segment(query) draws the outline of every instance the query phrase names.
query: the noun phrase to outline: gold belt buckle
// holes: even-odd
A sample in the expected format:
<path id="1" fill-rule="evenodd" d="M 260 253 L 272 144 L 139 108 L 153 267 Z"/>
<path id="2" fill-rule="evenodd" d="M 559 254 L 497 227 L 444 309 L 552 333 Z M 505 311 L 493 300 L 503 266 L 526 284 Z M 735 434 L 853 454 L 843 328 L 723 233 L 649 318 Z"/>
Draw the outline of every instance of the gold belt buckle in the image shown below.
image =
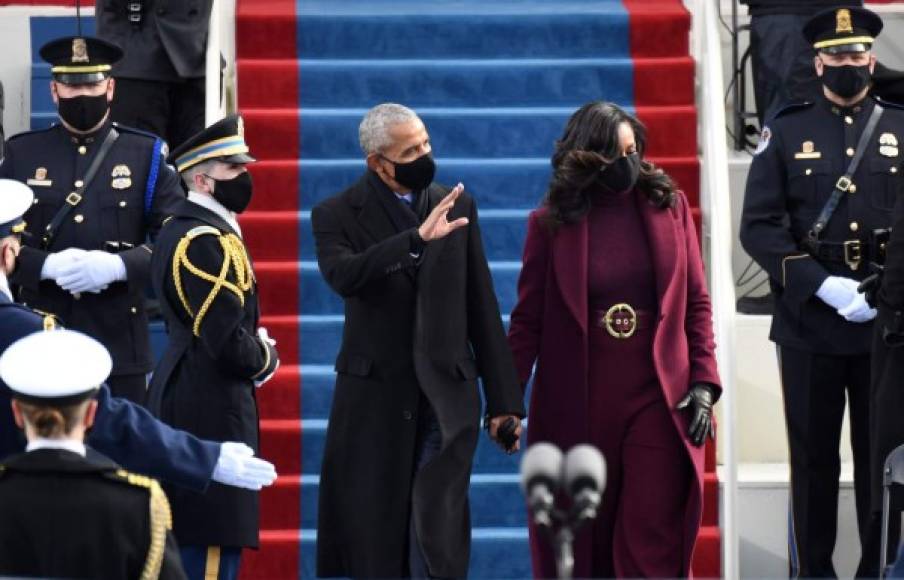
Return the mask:
<path id="1" fill-rule="evenodd" d="M 618 339 L 627 339 L 634 335 L 637 329 L 637 313 L 627 302 L 614 305 L 608 309 L 602 320 L 604 326 L 611 336 Z M 627 316 L 618 316 L 623 313 L 627 314 Z"/>
<path id="2" fill-rule="evenodd" d="M 862 245 L 860 240 L 849 240 L 844 242 L 844 261 L 851 269 L 853 271 L 857 270 L 862 260 Z"/>

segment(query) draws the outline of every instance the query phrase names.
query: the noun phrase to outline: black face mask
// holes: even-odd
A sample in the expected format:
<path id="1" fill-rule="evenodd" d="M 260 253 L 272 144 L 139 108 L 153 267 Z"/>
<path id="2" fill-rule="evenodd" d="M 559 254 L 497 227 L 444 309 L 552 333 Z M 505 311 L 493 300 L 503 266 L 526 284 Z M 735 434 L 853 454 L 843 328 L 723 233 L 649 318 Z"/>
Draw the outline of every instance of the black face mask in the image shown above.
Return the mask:
<path id="1" fill-rule="evenodd" d="M 106 93 L 96 96 L 83 95 L 69 98 L 59 98 L 58 112 L 62 120 L 78 131 L 89 131 L 98 125 L 103 119 L 109 109 Z"/>
<path id="2" fill-rule="evenodd" d="M 227 180 L 219 180 L 205 174 L 216 182 L 212 196 L 227 209 L 238 214 L 242 213 L 248 206 L 251 200 L 253 191 L 251 174 L 246 171 L 231 179 Z"/>
<path id="3" fill-rule="evenodd" d="M 609 191 L 620 194 L 625 193 L 633 189 L 638 179 L 640 170 L 640 161 L 637 153 L 633 153 L 626 156 L 620 157 L 609 165 L 605 166 L 601 169 L 601 181 L 604 187 Z"/>
<path id="4" fill-rule="evenodd" d="M 408 163 L 399 163 L 386 159 L 395 166 L 395 181 L 407 188 L 415 192 L 419 192 L 427 188 L 432 182 L 435 175 L 436 167 L 432 154 L 428 153 Z"/>
<path id="5" fill-rule="evenodd" d="M 823 74 L 821 78 L 822 83 L 831 91 L 842 98 L 847 99 L 854 97 L 867 87 L 871 79 L 871 75 L 868 65 L 858 66 L 849 65 L 837 66 L 826 66 L 823 67 Z"/>

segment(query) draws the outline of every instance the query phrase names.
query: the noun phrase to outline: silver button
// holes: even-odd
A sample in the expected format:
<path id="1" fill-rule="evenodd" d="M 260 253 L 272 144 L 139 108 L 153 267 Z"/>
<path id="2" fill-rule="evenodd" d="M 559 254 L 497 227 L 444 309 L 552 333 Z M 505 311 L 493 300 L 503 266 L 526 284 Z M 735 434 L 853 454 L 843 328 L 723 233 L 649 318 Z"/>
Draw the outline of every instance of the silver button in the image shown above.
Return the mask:
<path id="1" fill-rule="evenodd" d="M 850 125 L 853 124 L 853 120 L 852 117 L 848 116 L 845 117 L 845 122 Z"/>
<path id="2" fill-rule="evenodd" d="M 812 174 L 812 169 L 808 168 L 805 171 L 805 175 L 809 176 L 810 175 Z"/>
<path id="3" fill-rule="evenodd" d="M 893 174 L 895 174 L 898 172 L 898 168 L 893 166 L 893 167 L 890 168 L 890 172 Z"/>
<path id="4" fill-rule="evenodd" d="M 133 307 L 130 308 L 131 313 L 133 314 L 137 314 L 137 308 L 133 306 Z"/>
<path id="5" fill-rule="evenodd" d="M 81 180 L 77 180 L 74 182 L 74 186 L 77 188 L 81 188 L 84 184 L 85 183 Z"/>
<path id="6" fill-rule="evenodd" d="M 846 151 L 847 156 L 852 157 L 854 156 L 855 151 L 854 149 L 849 147 Z"/>
<path id="7" fill-rule="evenodd" d="M 849 227 L 851 231 L 855 232 L 859 230 L 859 224 L 856 222 L 851 222 Z"/>
<path id="8" fill-rule="evenodd" d="M 127 206 L 127 202 L 124 200 L 123 200 L 119 202 L 119 207 L 123 208 Z"/>
<path id="9" fill-rule="evenodd" d="M 848 189 L 848 192 L 851 193 L 856 193 L 857 189 L 856 185 L 855 184 L 851 184 Z"/>
<path id="10" fill-rule="evenodd" d="M 84 217 L 82 214 L 78 214 L 73 218 L 76 223 L 81 223 L 84 221 Z"/>
<path id="11" fill-rule="evenodd" d="M 79 154 L 84 155 L 87 153 L 87 148 L 83 145 L 78 147 L 78 152 Z"/>

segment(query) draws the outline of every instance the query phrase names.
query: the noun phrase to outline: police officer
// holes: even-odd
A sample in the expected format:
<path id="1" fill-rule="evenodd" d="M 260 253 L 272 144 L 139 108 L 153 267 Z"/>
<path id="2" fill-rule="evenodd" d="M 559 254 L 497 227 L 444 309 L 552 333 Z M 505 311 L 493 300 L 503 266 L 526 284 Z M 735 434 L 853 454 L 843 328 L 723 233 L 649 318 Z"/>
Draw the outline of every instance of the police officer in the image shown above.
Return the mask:
<path id="1" fill-rule="evenodd" d="M 840 435 L 846 397 L 849 402 L 856 502 L 862 554 L 857 576 L 876 576 L 878 551 L 877 518 L 871 517 L 869 483 L 870 340 L 874 313 L 857 287 L 881 249 L 876 239 L 891 222 L 899 176 L 896 142 L 904 133 L 904 111 L 899 107 L 867 96 L 876 59 L 870 50 L 883 25 L 879 17 L 867 9 L 851 7 L 818 12 L 804 27 L 805 36 L 817 52 L 813 63 L 823 88 L 822 98 L 786 107 L 765 127 L 748 176 L 740 235 L 745 250 L 768 272 L 776 303 L 770 337 L 777 345 L 789 444 L 791 476 L 790 573 L 805 577 L 835 576 L 831 559 L 836 537 Z"/>
<path id="2" fill-rule="evenodd" d="M 258 446 L 258 413 L 255 391 L 273 375 L 280 361 L 274 343 L 259 322 L 260 316 L 255 276 L 236 218 L 250 204 L 253 183 L 245 165 L 254 161 L 244 140 L 242 117 L 230 116 L 210 126 L 172 152 L 172 159 L 189 191 L 188 198 L 180 203 L 158 237 L 152 267 L 154 285 L 169 332 L 169 345 L 154 374 L 149 393 L 149 407 L 169 424 L 207 438 L 240 440 L 256 450 Z M 175 515 L 175 531 L 189 578 L 204 578 L 204 571 L 220 566 L 215 576 L 223 580 L 237 577 L 242 548 L 259 546 L 258 493 L 213 484 L 204 495 L 168 488 Z"/>
<path id="3" fill-rule="evenodd" d="M 188 433 L 171 428 L 156 419 L 145 409 L 126 400 L 112 397 L 107 386 L 102 385 L 96 397 L 97 407 L 95 422 L 87 439 L 90 446 L 130 469 L 162 479 L 169 483 L 197 491 L 204 491 L 212 480 L 228 485 L 255 490 L 272 483 L 276 476 L 273 464 L 252 456 L 250 448 L 238 442 L 221 443 L 199 439 Z M 42 316 L 19 304 L 14 303 L 8 289 L 7 274 L 14 270 L 20 246 L 20 237 L 27 226 L 22 216 L 32 204 L 33 194 L 27 186 L 14 180 L 0 179 L 0 354 L 17 340 L 40 330 L 57 327 L 57 320 L 48 315 Z M 25 448 L 25 439 L 14 421 L 9 404 L 9 392 L 0 380 L 0 460 Z"/>
<path id="4" fill-rule="evenodd" d="M 113 74 L 117 82 L 117 94 L 112 106 L 112 116 L 115 121 L 160 135 L 174 148 L 204 128 L 206 51 L 212 0 L 195 0 L 175 2 L 164 0 L 96 0 L 97 35 L 124 48 L 124 58 L 115 66 Z"/>
<path id="5" fill-rule="evenodd" d="M 0 377 L 12 391 L 15 422 L 24 430 L 28 440 L 27 452 L 6 458 L 0 468 L 0 576 L 115 579 L 128 578 L 185 578 L 171 532 L 172 520 L 168 502 L 157 481 L 126 472 L 109 459 L 85 447 L 85 432 L 92 427 L 97 409 L 95 395 L 112 367 L 109 354 L 99 342 L 77 331 L 58 330 L 31 334 L 11 345 L 0 358 Z"/>
<path id="6" fill-rule="evenodd" d="M 41 48 L 40 56 L 51 64 L 51 91 L 61 122 L 47 129 L 23 133 L 9 139 L 0 175 L 26 183 L 35 191 L 35 204 L 26 216 L 31 236 L 25 239 L 11 282 L 19 288 L 19 300 L 34 308 L 59 316 L 71 327 L 100 340 L 112 354 L 114 367 L 108 382 L 114 394 L 141 403 L 146 397 L 146 375 L 153 365 L 143 296 L 148 280 L 152 247 L 146 240 L 154 235 L 174 204 L 184 196 L 175 173 L 165 162 L 167 147 L 158 137 L 110 122 L 109 105 L 114 93 L 115 81 L 109 77 L 111 67 L 123 54 L 117 46 L 91 37 L 70 37 L 52 41 Z"/>

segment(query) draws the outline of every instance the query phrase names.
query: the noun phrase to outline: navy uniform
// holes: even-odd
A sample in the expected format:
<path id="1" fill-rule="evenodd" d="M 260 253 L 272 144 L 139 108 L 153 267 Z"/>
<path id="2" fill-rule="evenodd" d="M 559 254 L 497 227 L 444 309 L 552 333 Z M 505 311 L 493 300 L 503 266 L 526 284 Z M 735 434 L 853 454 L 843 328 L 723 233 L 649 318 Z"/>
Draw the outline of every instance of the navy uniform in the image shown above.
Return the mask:
<path id="1" fill-rule="evenodd" d="M 97 36 L 123 47 L 125 55 L 112 72 L 117 82 L 117 94 L 112 106 L 112 117 L 118 122 L 144 129 L 162 136 L 175 148 L 204 128 L 206 59 L 207 39 L 213 0 L 188 0 L 177 2 L 162 0 L 96 0 Z"/>
<path id="2" fill-rule="evenodd" d="M 259 430 L 255 387 L 274 373 L 279 361 L 274 345 L 258 327 L 260 315 L 254 271 L 233 215 L 209 195 L 190 191 L 188 199 L 179 204 L 159 235 L 152 264 L 154 288 L 160 300 L 169 335 L 168 347 L 155 371 L 149 393 L 149 406 L 161 419 L 176 427 L 206 438 L 239 440 L 258 450 Z M 203 495 L 168 488 L 175 516 L 175 530 L 190 577 L 195 577 L 192 566 L 202 573 L 212 551 L 217 552 L 221 578 L 235 578 L 242 548 L 259 546 L 258 493 L 214 485 Z M 172 157 L 180 173 L 206 161 L 219 160 L 229 164 L 245 164 L 253 160 L 244 141 L 240 117 L 232 116 L 217 122 L 173 152 Z"/>
<path id="3" fill-rule="evenodd" d="M 75 331 L 56 330 L 28 335 L 11 345 L 0 358 L 0 377 L 11 390 L 23 425 L 31 419 L 21 405 L 54 409 L 76 406 L 81 408 L 68 432 L 61 419 L 57 434 L 29 435 L 28 452 L 5 458 L 0 468 L 0 576 L 88 578 L 106 579 L 139 578 L 185 579 L 171 530 L 172 520 L 168 502 L 157 481 L 127 472 L 106 457 L 88 450 L 75 426 L 91 427 L 90 401 L 111 369 L 111 357 L 99 342 Z"/>
<path id="4" fill-rule="evenodd" d="M 30 185 L 35 193 L 35 204 L 25 216 L 31 236 L 26 238 L 12 282 L 18 289 L 18 300 L 33 308 L 60 316 L 70 328 L 82 331 L 101 341 L 113 355 L 114 367 L 109 383 L 113 393 L 143 403 L 146 391 L 146 374 L 153 368 L 145 303 L 152 248 L 147 238 L 155 236 L 164 218 L 184 195 L 174 170 L 165 163 L 166 144 L 156 136 L 109 122 L 109 115 L 93 132 L 78 135 L 61 124 L 43 130 L 28 132 L 10 138 L 0 170 L 0 177 L 12 178 Z M 41 48 L 41 55 L 51 64 L 55 82 L 74 85 L 103 81 L 121 53 L 115 46 L 90 37 L 55 40 Z M 91 259 L 117 256 L 125 267 L 115 279 L 81 292 L 67 291 L 62 284 L 70 279 L 48 277 L 48 257 L 73 248 L 87 250 Z M 118 135 L 90 182 L 85 184 L 89 167 L 111 132 Z M 43 240 L 48 228 L 63 207 L 69 209 L 48 246 Z"/>
<path id="5" fill-rule="evenodd" d="M 856 286 L 868 273 L 868 262 L 880 259 L 882 248 L 876 233 L 890 227 L 901 176 L 900 157 L 887 145 L 904 137 L 904 109 L 868 96 L 843 107 L 825 97 L 786 107 L 765 128 L 748 176 L 740 235 L 745 250 L 768 272 L 776 303 L 770 336 L 778 348 L 791 466 L 790 566 L 792 575 L 807 577 L 835 576 L 831 560 L 836 538 L 840 436 L 846 397 L 850 404 L 851 442 L 854 458 L 855 493 L 862 554 L 858 576 L 876 576 L 878 556 L 877 519 L 870 509 L 869 437 L 871 318 L 875 315 Z M 850 7 L 821 12 L 808 22 L 804 34 L 820 53 L 838 54 L 867 51 L 883 25 L 878 16 L 862 8 Z M 841 180 L 856 152 L 861 135 L 877 103 L 885 109 L 850 180 Z M 837 185 L 841 198 L 836 210 L 815 238 L 810 237 L 813 226 Z M 823 85 L 832 82 L 824 75 Z"/>

